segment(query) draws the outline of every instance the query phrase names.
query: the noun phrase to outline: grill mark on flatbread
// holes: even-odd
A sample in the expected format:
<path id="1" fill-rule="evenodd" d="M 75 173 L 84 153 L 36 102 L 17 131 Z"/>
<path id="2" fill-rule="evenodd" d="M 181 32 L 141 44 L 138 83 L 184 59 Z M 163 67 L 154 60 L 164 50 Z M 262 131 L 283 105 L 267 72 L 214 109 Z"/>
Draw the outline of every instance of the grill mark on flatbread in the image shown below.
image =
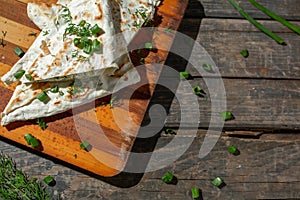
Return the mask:
<path id="1" fill-rule="evenodd" d="M 68 47 L 72 42 L 72 40 L 70 39 L 68 39 L 64 42 L 63 49 L 61 49 L 55 57 L 54 61 L 51 64 L 52 68 L 53 67 L 61 66 L 61 62 L 65 53 L 67 52 L 68 48 Z M 46 72 L 43 74 L 45 75 L 48 73 Z M 65 73 L 64 75 L 66 75 Z"/>
<path id="2" fill-rule="evenodd" d="M 95 16 L 95 20 L 101 20 L 103 16 L 103 13 L 101 5 L 98 3 L 97 2 L 97 7 L 99 11 L 99 15 L 97 16 Z"/>
<path id="3" fill-rule="evenodd" d="M 54 101 L 54 105 L 60 105 L 61 103 L 61 101 L 59 100 L 55 102 Z"/>
<path id="4" fill-rule="evenodd" d="M 42 40 L 42 43 L 40 47 L 42 51 L 43 51 L 45 55 L 48 55 L 52 53 L 50 51 L 45 40 Z"/>

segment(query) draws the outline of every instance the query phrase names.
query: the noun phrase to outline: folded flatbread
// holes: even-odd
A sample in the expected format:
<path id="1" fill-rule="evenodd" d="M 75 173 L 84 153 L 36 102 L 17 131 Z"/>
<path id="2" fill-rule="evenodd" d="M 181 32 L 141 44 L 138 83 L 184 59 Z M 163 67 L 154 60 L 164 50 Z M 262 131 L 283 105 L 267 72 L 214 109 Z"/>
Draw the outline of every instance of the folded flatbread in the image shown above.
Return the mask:
<path id="1" fill-rule="evenodd" d="M 152 18 L 159 1 L 155 0 L 142 0 L 138 1 L 132 0 L 60 0 L 55 4 L 49 5 L 38 3 L 29 3 L 27 11 L 30 18 L 42 31 L 35 41 L 22 58 L 14 65 L 10 71 L 1 78 L 4 83 L 10 84 L 16 81 L 20 81 L 20 83 L 16 88 L 13 95 L 8 104 L 2 113 L 1 125 L 5 125 L 14 121 L 26 120 L 49 116 L 66 111 L 72 108 L 92 101 L 96 99 L 110 94 L 122 88 L 139 81 L 139 76 L 132 64 L 126 49 L 127 45 L 142 25 Z M 73 41 L 76 36 L 72 35 L 68 35 L 64 37 L 65 30 L 72 24 L 79 24 L 82 20 L 91 25 L 97 24 L 105 32 L 98 36 L 91 36 L 92 40 L 97 39 L 102 43 L 102 47 L 101 51 L 90 55 L 85 54 L 82 50 L 75 46 Z M 24 70 L 26 74 L 30 74 L 33 80 L 29 80 L 23 75 L 21 79 L 17 79 L 13 76 L 18 70 Z M 45 91 L 49 97 L 46 103 L 37 99 L 37 95 L 43 91 Z M 74 82 L 78 82 L 82 83 L 75 93 L 70 93 L 74 88 Z M 49 91 L 55 87 L 59 88 L 59 93 L 53 93 Z M 71 14 L 71 20 L 67 21 L 64 18 Z"/>

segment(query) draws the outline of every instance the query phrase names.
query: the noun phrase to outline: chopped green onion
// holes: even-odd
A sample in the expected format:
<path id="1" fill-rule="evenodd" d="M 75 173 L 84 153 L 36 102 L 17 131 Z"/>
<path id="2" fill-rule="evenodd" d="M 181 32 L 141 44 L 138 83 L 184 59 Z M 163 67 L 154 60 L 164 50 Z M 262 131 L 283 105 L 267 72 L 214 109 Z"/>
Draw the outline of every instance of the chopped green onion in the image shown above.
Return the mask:
<path id="1" fill-rule="evenodd" d="M 110 108 L 113 108 L 114 102 L 115 104 L 116 97 L 112 97 L 110 100 L 109 104 Z"/>
<path id="2" fill-rule="evenodd" d="M 187 72 L 181 72 L 179 73 L 180 77 L 180 80 L 188 79 L 190 76 L 191 75 Z"/>
<path id="3" fill-rule="evenodd" d="M 24 138 L 26 141 L 28 145 L 30 145 L 30 141 L 33 137 L 34 138 L 31 134 L 25 134 Z"/>
<path id="4" fill-rule="evenodd" d="M 79 26 L 83 27 L 86 23 L 86 21 L 85 20 L 81 20 L 78 25 Z"/>
<path id="5" fill-rule="evenodd" d="M 21 48 L 17 47 L 14 49 L 14 53 L 19 57 L 22 57 L 25 53 Z"/>
<path id="6" fill-rule="evenodd" d="M 82 48 L 80 40 L 80 38 L 75 38 L 74 41 L 74 45 L 79 48 Z"/>
<path id="7" fill-rule="evenodd" d="M 229 0 L 229 1 L 234 8 L 243 16 L 250 22 L 260 30 L 273 39 L 278 43 L 282 45 L 286 44 L 285 43 L 284 40 L 268 29 L 266 28 L 261 24 L 254 19 L 247 13 L 233 0 Z"/>
<path id="8" fill-rule="evenodd" d="M 212 184 L 216 186 L 217 187 L 221 187 L 224 183 L 223 179 L 217 176 L 214 180 L 213 178 Z"/>
<path id="9" fill-rule="evenodd" d="M 102 50 L 101 49 L 101 43 L 96 39 L 94 39 L 92 45 L 92 50 L 97 52 L 98 51 Z"/>
<path id="10" fill-rule="evenodd" d="M 48 101 L 49 97 L 45 91 L 42 91 L 42 92 L 38 94 L 36 98 L 42 102 L 46 102 L 47 99 Z"/>
<path id="11" fill-rule="evenodd" d="M 199 198 L 200 196 L 199 188 L 195 187 L 191 189 L 192 194 L 192 198 L 195 199 Z"/>
<path id="12" fill-rule="evenodd" d="M 83 141 L 80 145 L 80 148 L 86 150 L 87 150 L 87 149 L 90 145 L 87 141 Z"/>
<path id="13" fill-rule="evenodd" d="M 145 48 L 151 51 L 153 48 L 153 43 L 152 42 L 148 42 L 146 43 L 145 44 Z"/>
<path id="14" fill-rule="evenodd" d="M 195 86 L 193 89 L 193 93 L 196 95 L 200 95 L 203 94 L 203 91 L 201 87 L 199 86 Z"/>
<path id="15" fill-rule="evenodd" d="M 248 50 L 245 49 L 240 52 L 243 57 L 246 58 L 250 55 L 249 54 Z"/>
<path id="16" fill-rule="evenodd" d="M 20 70 L 15 73 L 13 75 L 16 79 L 20 79 L 25 73 L 25 70 Z"/>
<path id="17" fill-rule="evenodd" d="M 33 79 L 33 77 L 29 74 L 25 74 L 26 79 L 30 81 L 34 80 Z"/>
<path id="18" fill-rule="evenodd" d="M 174 176 L 171 172 L 167 172 L 162 178 L 162 181 L 166 183 L 171 183 L 173 180 Z"/>
<path id="19" fill-rule="evenodd" d="M 202 68 L 206 71 L 212 73 L 213 71 L 212 66 L 209 64 L 204 63 L 203 65 L 202 63 Z"/>
<path id="20" fill-rule="evenodd" d="M 96 24 L 90 29 L 93 35 L 98 36 L 103 34 L 104 33 L 105 33 L 103 29 L 101 28 Z"/>
<path id="21" fill-rule="evenodd" d="M 174 130 L 169 128 L 165 130 L 165 133 L 170 134 L 176 134 Z"/>
<path id="22" fill-rule="evenodd" d="M 59 95 L 62 96 L 65 94 L 61 91 L 59 91 Z"/>
<path id="23" fill-rule="evenodd" d="M 50 92 L 54 93 L 58 93 L 59 91 L 59 87 L 57 85 L 55 86 L 52 88 L 51 88 Z"/>
<path id="24" fill-rule="evenodd" d="M 274 19 L 287 27 L 293 31 L 300 35 L 300 28 L 296 26 L 293 24 L 292 24 L 279 16 L 266 8 L 254 0 L 249 0 L 253 6 L 254 6 L 263 12 L 270 17 Z"/>
<path id="25" fill-rule="evenodd" d="M 232 154 L 234 154 L 236 152 L 237 148 L 235 146 L 231 145 L 232 146 L 228 147 L 228 152 Z"/>
<path id="26" fill-rule="evenodd" d="M 221 116 L 224 121 L 230 120 L 233 119 L 234 116 L 233 115 L 230 111 L 225 111 L 221 113 Z"/>
<path id="27" fill-rule="evenodd" d="M 44 181 L 47 185 L 52 185 L 50 184 L 54 182 L 54 178 L 53 177 L 49 175 L 50 176 L 48 176 L 43 179 Z"/>
<path id="28" fill-rule="evenodd" d="M 44 130 L 48 127 L 45 121 L 44 120 L 39 118 L 38 120 L 37 118 L 37 123 L 40 127 L 43 131 Z"/>
<path id="29" fill-rule="evenodd" d="M 88 44 L 84 46 L 83 51 L 84 53 L 89 54 L 92 52 L 92 46 Z"/>
<path id="30" fill-rule="evenodd" d="M 26 134 L 24 137 L 25 141 L 26 139 L 27 144 L 33 146 L 31 147 L 36 147 L 40 145 L 39 141 L 33 136 L 30 134 Z"/>

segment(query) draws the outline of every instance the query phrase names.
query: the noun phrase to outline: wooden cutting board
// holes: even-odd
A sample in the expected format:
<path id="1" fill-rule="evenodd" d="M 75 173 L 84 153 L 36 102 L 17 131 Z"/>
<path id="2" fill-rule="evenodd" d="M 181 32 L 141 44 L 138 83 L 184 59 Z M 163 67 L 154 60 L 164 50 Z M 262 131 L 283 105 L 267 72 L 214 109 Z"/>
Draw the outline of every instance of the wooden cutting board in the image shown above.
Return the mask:
<path id="1" fill-rule="evenodd" d="M 116 99 L 112 108 L 109 103 L 110 97 L 101 98 L 89 104 L 76 109 L 76 113 L 69 111 L 50 117 L 44 118 L 48 126 L 46 130 L 42 130 L 37 124 L 35 120 L 23 122 L 16 122 L 4 127 L 0 126 L 0 133 L 1 137 L 16 142 L 37 153 L 50 156 L 95 174 L 108 177 L 119 174 L 125 166 L 128 155 L 133 145 L 146 111 L 156 84 L 148 84 L 140 87 L 130 86 L 134 91 L 134 95 L 130 98 L 122 98 L 128 90 L 125 93 L 121 91 L 115 95 Z M 15 55 L 13 51 L 16 46 L 21 47 L 25 52 L 36 38 L 32 33 L 37 33 L 37 36 L 41 31 L 27 18 L 26 7 L 27 0 L 0 0 L 0 33 L 6 46 L 0 46 L 0 76 L 6 73 L 16 62 L 19 58 Z M 158 8 L 155 21 L 156 27 L 164 28 L 167 30 L 177 30 L 183 16 L 188 0 L 164 0 Z M 142 80 L 148 79 L 153 83 L 157 83 L 162 67 L 151 67 L 138 68 Z M 1 98 L 0 107 L 0 112 L 2 112 L 9 100 L 16 85 L 6 86 L 1 82 L 0 85 L 0 94 Z M 155 52 L 148 52 L 144 63 L 158 63 L 162 64 L 168 55 L 167 51 L 158 50 Z M 24 139 L 24 134 L 30 133 L 35 137 L 40 140 L 41 144 L 40 148 L 33 149 L 29 147 Z M 168 47 L 170 47 L 174 38 L 170 33 L 155 35 L 155 42 L 163 43 Z M 89 151 L 81 150 L 80 145 L 83 140 L 87 141 L 93 146 Z M 133 55 L 134 62 L 139 62 L 137 58 Z M 7 32 L 4 38 L 3 32 Z"/>

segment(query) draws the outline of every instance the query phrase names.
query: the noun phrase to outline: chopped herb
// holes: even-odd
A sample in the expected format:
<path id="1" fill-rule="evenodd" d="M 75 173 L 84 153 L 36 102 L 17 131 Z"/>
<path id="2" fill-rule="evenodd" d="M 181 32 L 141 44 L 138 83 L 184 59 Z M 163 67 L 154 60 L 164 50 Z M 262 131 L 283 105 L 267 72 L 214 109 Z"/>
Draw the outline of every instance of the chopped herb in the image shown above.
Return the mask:
<path id="1" fill-rule="evenodd" d="M 14 52 L 18 57 L 22 57 L 25 53 L 20 47 L 16 47 L 14 50 Z"/>
<path id="2" fill-rule="evenodd" d="M 101 28 L 96 24 L 90 29 L 90 30 L 92 34 L 92 35 L 97 36 L 99 36 L 105 33 L 103 29 Z"/>
<path id="3" fill-rule="evenodd" d="M 49 175 L 49 176 L 46 177 L 42 180 L 48 185 L 50 185 L 54 183 L 55 181 L 53 177 Z"/>
<path id="4" fill-rule="evenodd" d="M 221 188 L 224 183 L 223 179 L 217 176 L 216 178 L 212 180 L 212 184 L 215 185 L 215 186 L 220 188 L 220 186 Z"/>
<path id="5" fill-rule="evenodd" d="M 30 200 L 34 199 L 39 200 L 48 200 L 52 199 L 51 197 L 43 186 L 41 182 L 36 178 L 31 178 L 27 175 L 21 170 L 17 168 L 15 163 L 12 158 L 7 155 L 0 153 L 0 169 L 1 173 L 0 180 L 0 186 L 1 190 L 0 195 L 0 199 L 11 199 L 15 200 L 19 199 L 26 200 Z"/>
<path id="6" fill-rule="evenodd" d="M 199 198 L 200 197 L 200 193 L 199 188 L 195 187 L 191 189 L 192 194 L 192 198 L 195 199 Z"/>
<path id="7" fill-rule="evenodd" d="M 86 23 L 86 21 L 85 20 L 81 20 L 78 25 L 79 26 L 83 27 Z"/>
<path id="8" fill-rule="evenodd" d="M 30 81 L 34 80 L 33 79 L 33 77 L 29 74 L 25 74 L 26 79 Z"/>
<path id="9" fill-rule="evenodd" d="M 211 65 L 206 63 L 204 63 L 203 65 L 202 63 L 202 68 L 206 71 L 210 73 L 213 73 L 213 70 Z"/>
<path id="10" fill-rule="evenodd" d="M 112 97 L 110 100 L 109 104 L 110 108 L 113 108 L 116 98 L 117 97 Z"/>
<path id="11" fill-rule="evenodd" d="M 88 147 L 90 147 L 90 145 L 87 141 L 83 141 L 80 145 L 80 148 L 86 150 L 88 150 Z"/>
<path id="12" fill-rule="evenodd" d="M 40 144 L 40 143 L 35 137 L 30 134 L 26 134 L 24 137 L 25 141 L 26 139 L 27 144 L 32 146 L 34 148 L 39 146 Z"/>
<path id="13" fill-rule="evenodd" d="M 49 34 L 49 30 L 44 30 L 43 32 L 43 36 L 45 36 Z"/>
<path id="14" fill-rule="evenodd" d="M 101 43 L 96 39 L 94 39 L 92 44 L 92 48 L 93 52 L 97 52 L 101 50 Z"/>
<path id="15" fill-rule="evenodd" d="M 240 154 L 240 151 L 237 149 L 238 148 L 233 145 L 232 145 L 228 147 L 228 152 L 231 154 L 236 156 Z"/>
<path id="16" fill-rule="evenodd" d="M 59 87 L 57 85 L 55 86 L 54 87 L 50 89 L 50 92 L 54 93 L 58 93 L 59 91 Z"/>
<path id="17" fill-rule="evenodd" d="M 165 183 L 172 183 L 174 176 L 171 172 L 167 172 L 162 178 L 162 181 Z"/>
<path id="18" fill-rule="evenodd" d="M 152 42 L 149 42 L 145 43 L 145 48 L 149 50 L 150 52 L 153 48 L 153 43 Z"/>
<path id="19" fill-rule="evenodd" d="M 2 35 L 0 45 L 3 47 L 7 46 L 6 45 L 5 41 L 4 40 L 5 36 L 6 38 L 7 31 L 2 31 Z"/>
<path id="20" fill-rule="evenodd" d="M 195 95 L 199 95 L 203 94 L 203 91 L 201 87 L 199 86 L 194 86 L 193 91 L 193 92 Z"/>
<path id="21" fill-rule="evenodd" d="M 246 58 L 250 55 L 249 54 L 248 50 L 245 49 L 240 52 L 243 57 Z"/>
<path id="22" fill-rule="evenodd" d="M 180 77 L 180 80 L 188 79 L 190 76 L 191 75 L 187 72 L 181 72 L 179 73 Z"/>
<path id="23" fill-rule="evenodd" d="M 37 33 L 36 32 L 32 32 L 27 35 L 29 36 L 37 36 Z"/>
<path id="24" fill-rule="evenodd" d="M 37 123 L 40 127 L 43 131 L 44 130 L 48 127 L 45 121 L 44 120 L 39 118 L 38 120 L 37 118 Z"/>
<path id="25" fill-rule="evenodd" d="M 221 116 L 224 121 L 230 120 L 234 118 L 233 114 L 229 111 L 225 111 L 221 113 Z"/>
<path id="26" fill-rule="evenodd" d="M 25 70 L 20 70 L 13 74 L 13 75 L 16 79 L 18 79 L 23 78 L 21 77 L 25 74 Z"/>
<path id="27" fill-rule="evenodd" d="M 71 22 L 72 20 L 71 12 L 70 11 L 68 7 L 64 6 L 62 6 L 62 10 L 63 14 L 62 12 L 61 16 L 63 19 L 65 23 Z"/>
<path id="28" fill-rule="evenodd" d="M 174 130 L 169 128 L 168 127 L 165 131 L 166 134 L 172 134 L 172 135 L 176 134 Z"/>
<path id="29" fill-rule="evenodd" d="M 46 92 L 44 91 L 42 91 L 42 92 L 38 94 L 36 98 L 42 102 L 46 102 L 49 98 L 50 99 Z"/>
<path id="30" fill-rule="evenodd" d="M 62 96 L 65 94 L 61 91 L 59 91 L 59 95 Z"/>

